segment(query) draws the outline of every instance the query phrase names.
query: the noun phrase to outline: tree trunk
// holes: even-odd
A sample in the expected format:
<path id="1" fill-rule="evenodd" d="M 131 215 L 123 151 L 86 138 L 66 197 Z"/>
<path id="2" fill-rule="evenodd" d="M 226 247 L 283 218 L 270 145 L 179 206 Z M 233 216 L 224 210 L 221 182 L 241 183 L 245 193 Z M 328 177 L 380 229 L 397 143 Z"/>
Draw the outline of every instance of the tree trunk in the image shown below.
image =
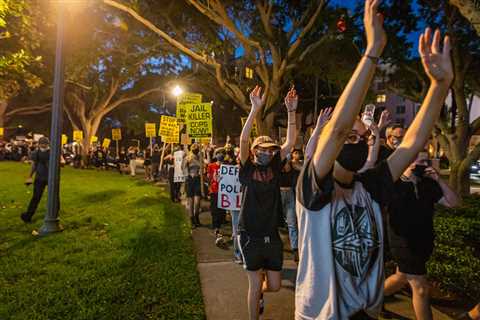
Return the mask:
<path id="1" fill-rule="evenodd" d="M 450 172 L 449 183 L 450 187 L 456 191 L 460 196 L 465 196 L 470 194 L 470 182 L 469 165 L 463 161 L 461 162 L 456 162 L 451 164 L 450 168 L 451 168 Z"/>
<path id="2" fill-rule="evenodd" d="M 458 7 L 462 15 L 470 21 L 475 29 L 476 29 L 478 35 L 480 35 L 480 24 L 478 23 L 480 20 L 480 7 L 478 7 L 478 1 L 472 0 L 450 0 L 450 3 Z"/>
<path id="3" fill-rule="evenodd" d="M 272 112 L 268 113 L 264 118 L 261 113 L 262 112 L 259 112 L 256 117 L 256 123 L 259 136 L 260 135 L 264 135 L 269 136 L 273 139 L 279 138 L 278 137 L 278 133 L 274 128 L 274 118 L 275 114 Z"/>
<path id="4" fill-rule="evenodd" d="M 0 100 L 0 127 L 4 127 L 6 122 L 6 115 L 5 117 L 6 111 L 8 104 L 6 100 Z"/>

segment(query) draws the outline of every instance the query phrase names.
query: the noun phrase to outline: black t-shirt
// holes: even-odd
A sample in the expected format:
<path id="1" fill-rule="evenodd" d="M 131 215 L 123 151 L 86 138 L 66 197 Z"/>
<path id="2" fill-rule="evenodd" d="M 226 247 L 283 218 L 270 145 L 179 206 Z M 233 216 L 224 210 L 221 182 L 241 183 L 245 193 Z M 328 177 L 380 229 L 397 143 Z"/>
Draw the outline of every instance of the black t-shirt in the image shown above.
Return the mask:
<path id="1" fill-rule="evenodd" d="M 425 177 L 417 182 L 417 194 L 413 182 L 400 180 L 395 183 L 395 190 L 393 196 L 393 200 L 388 207 L 389 217 L 389 228 L 390 246 L 393 248 L 408 248 L 414 251 L 416 250 L 429 251 L 433 250 L 434 233 L 433 224 L 434 206 L 443 196 L 443 192 L 440 186 L 435 180 Z"/>
<path id="2" fill-rule="evenodd" d="M 35 164 L 35 179 L 37 179 L 43 181 L 48 181 L 48 170 L 49 154 L 49 150 L 45 151 L 41 151 L 38 149 L 32 153 L 32 160 Z"/>
<path id="3" fill-rule="evenodd" d="M 300 170 L 295 169 L 293 166 L 291 161 L 289 162 L 290 170 L 287 172 L 283 170 L 281 174 L 280 182 L 280 186 L 283 187 L 290 187 L 294 189 L 295 189 L 300 173 Z"/>
<path id="4" fill-rule="evenodd" d="M 158 151 L 154 151 L 152 155 L 151 160 L 154 163 L 160 163 L 161 153 Z"/>
<path id="5" fill-rule="evenodd" d="M 280 189 L 280 179 L 282 164 L 280 153 L 279 151 L 274 157 L 269 165 L 265 167 L 254 164 L 250 158 L 244 164 L 240 166 L 239 175 L 239 179 L 243 189 L 243 196 L 239 222 L 239 230 L 246 232 L 251 236 L 255 237 L 276 236 L 278 233 L 278 227 L 283 224 L 283 219 Z"/>
<path id="6" fill-rule="evenodd" d="M 377 161 L 377 164 L 381 162 L 382 161 L 387 160 L 388 158 L 395 150 L 390 148 L 390 147 L 385 145 L 381 145 L 380 148 Z"/>

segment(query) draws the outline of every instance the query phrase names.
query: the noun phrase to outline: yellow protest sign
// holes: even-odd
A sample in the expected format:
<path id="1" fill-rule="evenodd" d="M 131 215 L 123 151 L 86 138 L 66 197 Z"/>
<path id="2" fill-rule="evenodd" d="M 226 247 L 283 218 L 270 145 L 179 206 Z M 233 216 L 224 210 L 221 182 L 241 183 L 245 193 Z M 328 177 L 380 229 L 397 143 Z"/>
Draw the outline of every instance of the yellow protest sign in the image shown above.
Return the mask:
<path id="1" fill-rule="evenodd" d="M 206 145 L 210 144 L 211 140 L 211 138 L 201 138 L 200 141 L 200 143 Z"/>
<path id="2" fill-rule="evenodd" d="M 83 139 L 83 131 L 79 130 L 74 130 L 73 133 L 73 140 L 77 142 L 81 142 Z"/>
<path id="3" fill-rule="evenodd" d="M 204 138 L 212 136 L 212 103 L 200 103 L 198 104 L 193 104 L 187 105 L 186 119 L 187 127 L 187 133 L 190 138 Z"/>
<path id="4" fill-rule="evenodd" d="M 0 136 L 4 136 L 4 128 L 2 127 L 0 127 Z"/>
<path id="5" fill-rule="evenodd" d="M 110 139 L 106 138 L 104 138 L 102 145 L 103 148 L 109 148 L 111 141 Z"/>
<path id="6" fill-rule="evenodd" d="M 97 142 L 98 141 L 98 137 L 96 136 L 91 136 L 90 143 L 91 144 L 93 144 Z"/>
<path id="7" fill-rule="evenodd" d="M 175 131 L 178 131 L 178 123 L 176 118 L 174 117 L 166 116 L 162 115 L 161 118 L 159 131 L 159 135 L 163 137 L 166 137 L 174 134 Z"/>
<path id="8" fill-rule="evenodd" d="M 154 123 L 145 123 L 145 129 L 146 137 L 155 137 L 156 135 L 156 124 Z"/>
<path id="9" fill-rule="evenodd" d="M 121 130 L 120 128 L 115 128 L 113 129 L 112 130 L 112 140 L 118 141 L 122 139 Z"/>
<path id="10" fill-rule="evenodd" d="M 61 139 L 61 144 L 64 145 L 68 143 L 68 136 L 64 134 L 62 134 Z"/>
<path id="11" fill-rule="evenodd" d="M 175 134 L 177 135 L 165 136 L 167 137 L 162 136 L 162 141 L 165 143 L 171 143 L 175 144 L 179 143 L 180 139 L 179 138 L 179 134 Z"/>
<path id="12" fill-rule="evenodd" d="M 258 132 L 256 124 L 256 120 L 254 120 L 254 121 L 250 135 L 251 138 L 256 138 L 258 136 Z M 242 127 L 245 125 L 247 118 L 247 117 L 241 117 Z"/>
<path id="13" fill-rule="evenodd" d="M 176 116 L 178 120 L 179 123 L 184 123 L 186 118 L 186 112 L 187 106 L 188 104 L 192 104 L 201 103 L 202 101 L 202 95 L 197 93 L 184 93 L 177 98 L 177 103 Z"/>

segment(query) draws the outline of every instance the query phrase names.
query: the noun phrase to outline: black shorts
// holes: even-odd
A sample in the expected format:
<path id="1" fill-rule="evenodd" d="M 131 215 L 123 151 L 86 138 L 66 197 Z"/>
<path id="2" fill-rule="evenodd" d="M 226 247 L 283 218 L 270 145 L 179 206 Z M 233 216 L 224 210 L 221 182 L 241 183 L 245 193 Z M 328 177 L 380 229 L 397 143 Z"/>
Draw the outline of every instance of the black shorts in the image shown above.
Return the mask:
<path id="1" fill-rule="evenodd" d="M 202 196 L 201 185 L 201 181 L 200 176 L 193 177 L 189 176 L 188 176 L 186 180 L 186 194 L 188 198 L 192 198 L 196 196 L 200 197 Z"/>
<path id="2" fill-rule="evenodd" d="M 244 232 L 240 232 L 240 247 L 244 262 L 244 268 L 249 271 L 257 271 L 261 269 L 273 271 L 281 271 L 283 266 L 283 244 L 279 236 L 263 238 L 257 238 L 251 237 Z"/>
<path id="3" fill-rule="evenodd" d="M 423 250 L 413 251 L 409 247 L 404 247 L 398 248 L 391 248 L 393 258 L 397 265 L 400 272 L 403 273 L 413 275 L 425 275 L 427 272 L 426 268 L 426 264 L 429 259 L 432 251 L 427 248 Z"/>

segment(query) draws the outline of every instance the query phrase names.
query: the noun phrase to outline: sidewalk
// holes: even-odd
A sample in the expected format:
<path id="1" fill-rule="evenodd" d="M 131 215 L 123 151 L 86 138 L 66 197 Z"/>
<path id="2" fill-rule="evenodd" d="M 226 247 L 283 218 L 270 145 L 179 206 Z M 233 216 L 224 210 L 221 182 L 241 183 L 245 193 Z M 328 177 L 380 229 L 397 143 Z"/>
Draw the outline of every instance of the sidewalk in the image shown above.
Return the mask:
<path id="1" fill-rule="evenodd" d="M 229 249 L 221 249 L 214 245 L 215 238 L 213 232 L 209 227 L 211 222 L 210 212 L 202 211 L 200 218 L 202 227 L 192 230 L 192 235 L 194 242 L 206 313 L 208 320 L 221 320 L 225 319 L 238 320 L 248 319 L 247 306 L 246 300 L 248 288 L 247 276 L 242 266 L 233 262 L 232 245 L 229 241 Z M 282 289 L 277 293 L 265 293 L 265 311 L 262 320 L 294 320 L 294 296 L 296 272 L 296 265 L 291 254 L 286 246 L 284 254 L 285 258 L 282 274 Z M 386 309 L 392 313 L 392 319 L 415 319 L 410 298 L 400 294 L 386 304 Z M 452 319 L 434 309 L 434 320 L 444 320 Z M 230 240 L 231 227 L 224 226 L 223 231 L 225 239 Z M 208 202 L 202 202 L 202 208 L 208 211 Z"/>

